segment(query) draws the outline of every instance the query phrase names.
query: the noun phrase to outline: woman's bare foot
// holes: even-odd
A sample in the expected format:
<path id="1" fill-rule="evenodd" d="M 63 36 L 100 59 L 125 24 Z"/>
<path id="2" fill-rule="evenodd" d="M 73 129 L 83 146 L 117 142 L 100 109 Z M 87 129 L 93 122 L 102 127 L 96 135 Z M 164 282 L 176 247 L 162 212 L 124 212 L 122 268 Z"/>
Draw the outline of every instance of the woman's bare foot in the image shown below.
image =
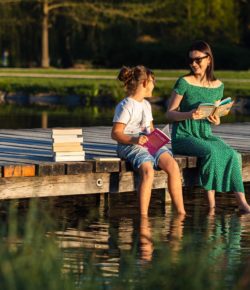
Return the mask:
<path id="1" fill-rule="evenodd" d="M 246 214 L 250 214 L 250 207 L 245 197 L 245 194 L 241 192 L 235 192 L 235 195 L 238 203 L 239 209 L 242 212 Z"/>

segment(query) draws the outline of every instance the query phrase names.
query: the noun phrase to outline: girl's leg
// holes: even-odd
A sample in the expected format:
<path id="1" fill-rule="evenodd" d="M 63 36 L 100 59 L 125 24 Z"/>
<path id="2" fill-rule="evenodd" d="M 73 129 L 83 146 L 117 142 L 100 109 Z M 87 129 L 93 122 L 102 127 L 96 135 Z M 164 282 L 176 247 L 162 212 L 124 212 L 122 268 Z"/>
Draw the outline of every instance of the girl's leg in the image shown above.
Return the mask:
<path id="1" fill-rule="evenodd" d="M 216 208 L 215 207 L 215 190 L 209 190 L 206 192 L 208 204 L 210 209 Z"/>
<path id="2" fill-rule="evenodd" d="M 159 160 L 158 166 L 168 174 L 168 189 L 173 203 L 176 209 L 179 214 L 186 214 L 184 207 L 182 191 L 182 186 L 180 172 L 179 167 L 177 163 L 171 155 L 166 152 L 162 154 L 161 153 Z"/>
<path id="3" fill-rule="evenodd" d="M 240 211 L 241 210 L 245 212 L 246 213 L 250 213 L 250 208 L 249 204 L 248 204 L 244 193 L 240 192 L 235 192 L 235 194 Z"/>
<path id="4" fill-rule="evenodd" d="M 139 189 L 138 187 L 139 201 L 140 213 L 143 217 L 148 215 L 148 210 L 151 196 L 151 192 L 154 175 L 154 171 L 153 166 L 151 162 L 143 162 L 139 169 L 140 179 Z"/>

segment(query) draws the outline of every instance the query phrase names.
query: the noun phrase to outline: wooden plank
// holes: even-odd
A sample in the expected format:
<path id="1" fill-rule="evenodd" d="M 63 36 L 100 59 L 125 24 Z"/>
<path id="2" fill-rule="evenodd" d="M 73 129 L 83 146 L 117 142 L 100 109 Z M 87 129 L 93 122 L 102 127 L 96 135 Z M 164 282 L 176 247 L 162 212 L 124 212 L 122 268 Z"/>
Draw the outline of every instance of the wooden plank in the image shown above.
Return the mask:
<path id="1" fill-rule="evenodd" d="M 110 188 L 110 192 L 113 193 L 132 192 L 136 190 L 138 186 L 139 182 L 139 174 L 131 171 L 132 172 L 126 172 L 114 173 L 111 175 Z M 165 172 L 163 171 L 155 171 L 153 185 L 153 189 L 167 188 L 167 176 Z"/>
<path id="2" fill-rule="evenodd" d="M 242 170 L 242 174 L 243 182 L 250 182 L 250 163 L 246 164 L 243 164 Z"/>
<path id="3" fill-rule="evenodd" d="M 187 159 L 187 167 L 190 168 L 195 168 L 197 165 L 197 157 L 192 156 L 188 156 Z"/>
<path id="4" fill-rule="evenodd" d="M 176 155 L 175 154 L 174 158 L 177 162 L 181 170 L 181 168 L 183 168 L 187 167 L 187 158 L 186 156 Z M 129 171 L 133 171 L 132 165 L 130 163 L 123 160 L 120 163 L 120 171 L 123 172 Z"/>
<path id="5" fill-rule="evenodd" d="M 250 154 L 244 154 L 243 152 L 242 157 L 242 177 L 244 182 L 249 182 L 250 180 Z"/>
<path id="6" fill-rule="evenodd" d="M 38 165 L 37 164 L 36 171 L 36 175 L 39 176 L 54 176 L 65 175 L 65 165 L 66 164 L 62 163 L 51 162 L 47 163 L 46 162 Z"/>
<path id="7" fill-rule="evenodd" d="M 85 161 L 83 162 L 68 162 L 64 165 L 66 165 L 66 174 L 68 175 L 72 175 L 86 173 L 92 172 L 94 167 L 94 161 Z"/>
<path id="8" fill-rule="evenodd" d="M 119 172 L 120 170 L 120 161 L 95 161 L 95 165 L 94 168 L 95 172 Z"/>
<path id="9" fill-rule="evenodd" d="M 248 153 L 243 153 L 241 154 L 242 158 L 242 161 L 243 165 L 246 164 L 250 164 L 250 152 Z"/>
<path id="10" fill-rule="evenodd" d="M 198 184 L 199 175 L 198 174 L 198 168 L 184 168 L 181 173 L 182 184 L 183 186 L 188 187 L 197 186 Z"/>
<path id="11" fill-rule="evenodd" d="M 180 168 L 180 169 L 188 167 L 187 166 L 187 157 L 185 156 L 179 155 L 175 155 L 174 158 L 177 162 Z"/>
<path id="12" fill-rule="evenodd" d="M 3 168 L 3 177 L 23 177 L 25 176 L 30 177 L 35 176 L 35 166 L 34 164 L 30 165 L 19 165 L 12 164 L 8 165 L 4 165 Z"/>
<path id="13" fill-rule="evenodd" d="M 123 173 L 120 173 L 118 176 L 118 188 L 114 189 L 113 186 L 113 184 L 111 184 L 111 192 L 127 192 L 136 191 L 139 183 L 139 175 L 133 172 L 127 172 Z"/>
<path id="14" fill-rule="evenodd" d="M 131 164 L 130 163 L 123 160 L 120 162 L 120 171 L 123 172 L 129 171 L 133 171 L 133 168 Z"/>
<path id="15" fill-rule="evenodd" d="M 109 187 L 110 173 L 98 173 L 100 174 L 88 173 L 90 174 L 72 175 L 56 176 L 34 177 L 27 177 L 19 178 L 15 177 L 11 178 L 0 178 L 0 199 L 26 198 L 37 197 L 59 196 L 72 195 L 86 194 L 97 193 L 102 193 L 109 192 Z"/>
<path id="16" fill-rule="evenodd" d="M 51 135 L 51 129 L 33 129 L 11 130 L 2 129 L 0 132 L 0 158 L 1 164 L 6 163 L 32 163 L 37 164 L 41 162 L 48 162 L 52 161 L 52 153 L 51 146 L 52 142 Z M 110 138 L 111 126 L 97 126 L 95 127 L 91 127 L 83 128 L 84 144 L 87 157 L 100 156 L 115 156 L 116 142 Z M 249 145 L 250 123 L 239 123 L 234 124 L 223 124 L 213 128 L 215 135 L 221 136 L 224 138 L 225 142 L 240 151 L 249 152 L 250 150 Z"/>

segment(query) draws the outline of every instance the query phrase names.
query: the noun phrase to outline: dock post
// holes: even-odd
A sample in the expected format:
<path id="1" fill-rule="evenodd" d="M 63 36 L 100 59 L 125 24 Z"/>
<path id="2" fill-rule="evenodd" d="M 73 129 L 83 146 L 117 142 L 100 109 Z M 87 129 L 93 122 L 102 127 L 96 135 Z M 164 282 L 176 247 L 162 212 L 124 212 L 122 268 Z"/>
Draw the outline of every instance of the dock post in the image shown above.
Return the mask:
<path id="1" fill-rule="evenodd" d="M 110 198 L 109 193 L 102 193 L 98 194 L 98 200 L 99 210 L 100 216 L 106 215 L 104 214 L 109 211 L 110 203 Z"/>

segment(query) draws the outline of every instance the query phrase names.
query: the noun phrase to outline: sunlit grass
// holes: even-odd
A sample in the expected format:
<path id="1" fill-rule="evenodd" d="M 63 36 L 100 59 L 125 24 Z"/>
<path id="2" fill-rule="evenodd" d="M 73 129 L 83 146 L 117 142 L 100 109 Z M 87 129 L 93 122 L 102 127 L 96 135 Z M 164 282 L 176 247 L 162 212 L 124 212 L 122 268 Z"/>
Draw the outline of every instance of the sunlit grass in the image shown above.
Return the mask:
<path id="1" fill-rule="evenodd" d="M 110 76 L 116 78 L 120 68 L 114 69 L 60 69 L 52 68 L 48 69 L 34 68 L 0 68 L 0 73 L 18 73 L 29 74 L 33 73 L 44 74 L 51 74 L 66 75 L 64 74 L 73 75 L 97 75 Z M 239 71 L 225 70 L 216 70 L 216 75 L 218 78 L 249 79 L 250 75 L 250 70 Z M 164 70 L 154 69 L 156 77 L 178 77 L 187 73 L 189 71 L 186 69 L 181 69 L 177 70 L 171 69 Z"/>

